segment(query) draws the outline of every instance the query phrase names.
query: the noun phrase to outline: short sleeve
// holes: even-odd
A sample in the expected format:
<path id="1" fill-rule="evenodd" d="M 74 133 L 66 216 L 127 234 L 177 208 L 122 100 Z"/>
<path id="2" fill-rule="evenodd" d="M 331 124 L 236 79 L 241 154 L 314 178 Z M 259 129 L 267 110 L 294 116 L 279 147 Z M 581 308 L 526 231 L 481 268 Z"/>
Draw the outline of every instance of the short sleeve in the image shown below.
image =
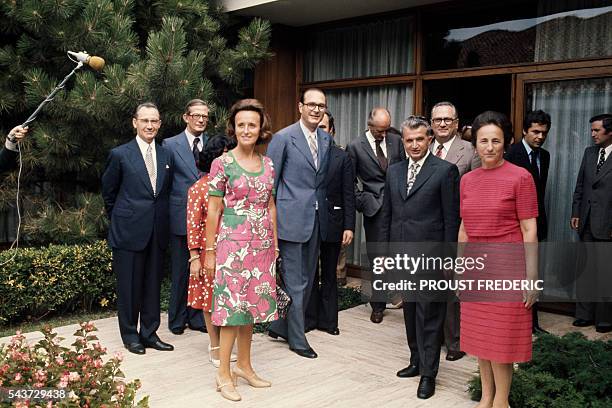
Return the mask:
<path id="1" fill-rule="evenodd" d="M 533 178 L 527 171 L 523 171 L 517 182 L 516 191 L 516 211 L 518 219 L 521 220 L 537 218 L 538 214 L 537 192 Z"/>
<path id="2" fill-rule="evenodd" d="M 223 197 L 226 191 L 227 177 L 225 173 L 225 169 L 222 160 L 221 160 L 223 156 L 217 158 L 213 161 L 211 165 L 211 169 L 209 175 L 209 195 L 214 196 Z"/>

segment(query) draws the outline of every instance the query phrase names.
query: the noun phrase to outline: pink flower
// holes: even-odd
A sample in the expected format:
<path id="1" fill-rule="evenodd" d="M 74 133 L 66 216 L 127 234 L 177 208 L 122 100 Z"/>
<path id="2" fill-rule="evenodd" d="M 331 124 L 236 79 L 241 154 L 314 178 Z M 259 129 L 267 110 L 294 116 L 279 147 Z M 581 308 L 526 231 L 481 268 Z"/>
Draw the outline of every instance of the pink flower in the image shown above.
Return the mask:
<path id="1" fill-rule="evenodd" d="M 72 373 L 71 371 L 68 377 L 69 381 L 72 382 L 78 381 L 80 379 L 80 375 L 76 372 L 73 371 Z"/>
<path id="2" fill-rule="evenodd" d="M 122 353 L 117 351 L 117 352 L 114 353 L 114 357 L 118 362 L 119 360 L 119 362 L 123 360 L 123 358 L 124 358 Z"/>
<path id="3" fill-rule="evenodd" d="M 118 394 L 122 396 L 125 392 L 125 384 L 123 382 L 119 382 L 116 387 Z"/>
<path id="4" fill-rule="evenodd" d="M 57 356 L 59 357 L 56 357 L 55 362 L 59 365 L 63 365 L 64 363 L 64 361 L 62 357 L 61 356 Z"/>
<path id="5" fill-rule="evenodd" d="M 245 278 L 238 274 L 231 274 L 233 275 L 228 275 L 226 278 L 226 283 L 229 290 L 233 293 L 242 293 L 246 284 L 247 284 L 247 280 Z"/>
<path id="6" fill-rule="evenodd" d="M 18 382 L 21 381 L 22 377 L 21 373 L 17 373 L 14 378 L 16 382 L 17 380 Z"/>

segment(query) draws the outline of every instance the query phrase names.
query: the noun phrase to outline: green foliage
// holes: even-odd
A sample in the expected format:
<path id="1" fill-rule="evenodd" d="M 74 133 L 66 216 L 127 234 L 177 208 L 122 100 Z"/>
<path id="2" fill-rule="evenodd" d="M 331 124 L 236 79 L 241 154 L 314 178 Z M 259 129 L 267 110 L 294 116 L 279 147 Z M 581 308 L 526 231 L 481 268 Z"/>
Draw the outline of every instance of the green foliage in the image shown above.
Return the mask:
<path id="1" fill-rule="evenodd" d="M 600 408 L 612 406 L 612 341 L 590 341 L 580 333 L 574 332 L 560 337 L 549 335 L 540 335 L 534 343 L 532 361 L 520 364 L 514 374 L 510 398 L 510 406 L 533 408 Z M 473 377 L 469 383 L 469 391 L 473 400 L 479 400 L 481 395 L 480 377 Z"/>
<path id="2" fill-rule="evenodd" d="M 111 252 L 104 240 L 90 244 L 82 245 L 51 245 L 39 248 L 25 248 L 0 252 L 0 309 L 0 324 L 40 317 L 56 312 L 61 314 L 72 311 L 89 311 L 112 306 L 116 298 L 115 291 L 115 280 L 111 265 Z"/>
<path id="3" fill-rule="evenodd" d="M 244 72 L 269 55 L 270 23 L 261 20 L 233 21 L 214 2 L 203 0 L 69 0 L 47 1 L 17 0 L 0 2 L 0 134 L 6 134 L 11 127 L 24 121 L 37 106 L 75 65 L 66 57 L 66 51 L 86 50 L 92 55 L 100 55 L 107 61 L 103 72 L 95 72 L 86 67 L 80 70 L 42 111 L 22 145 L 24 172 L 22 186 L 29 215 L 38 218 L 31 223 L 43 227 L 58 222 L 64 232 L 56 235 L 54 229 L 47 229 L 42 235 L 51 242 L 75 242 L 81 239 L 90 240 L 97 225 L 84 227 L 80 222 L 95 217 L 96 213 L 80 217 L 75 214 L 82 210 L 77 193 L 99 193 L 99 182 L 109 150 L 133 137 L 131 116 L 138 102 L 153 101 L 159 106 L 163 123 L 159 138 L 177 134 L 184 126 L 181 116 L 186 102 L 196 97 L 209 102 L 212 107 L 210 129 L 220 130 L 226 111 L 220 102 L 237 99 Z M 15 177 L 5 177 L 0 184 L 0 197 L 13 197 Z M 0 208 L 13 204 L 2 198 Z"/>

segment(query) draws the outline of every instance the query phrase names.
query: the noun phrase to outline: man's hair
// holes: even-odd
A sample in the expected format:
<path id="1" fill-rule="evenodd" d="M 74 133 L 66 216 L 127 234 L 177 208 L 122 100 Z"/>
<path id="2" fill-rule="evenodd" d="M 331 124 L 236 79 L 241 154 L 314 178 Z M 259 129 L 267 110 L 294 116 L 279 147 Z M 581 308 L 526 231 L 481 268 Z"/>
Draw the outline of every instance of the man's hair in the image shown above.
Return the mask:
<path id="1" fill-rule="evenodd" d="M 390 120 L 391 116 L 391 115 L 388 109 L 384 107 L 374 107 L 370 112 L 368 116 L 367 124 L 368 126 L 372 126 L 373 125 L 373 121 L 376 114 L 380 112 L 385 112 L 388 116 Z"/>
<path id="2" fill-rule="evenodd" d="M 329 110 L 327 108 L 324 113 L 324 114 L 328 116 L 328 125 L 329 123 L 328 129 L 328 133 L 331 134 L 335 133 L 335 121 L 333 116 Z"/>
<path id="3" fill-rule="evenodd" d="M 492 125 L 496 126 L 502 130 L 504 139 L 504 146 L 506 147 L 510 145 L 513 138 L 512 125 L 507 116 L 503 113 L 492 111 L 485 111 L 477 116 L 472 124 L 472 144 L 476 146 L 478 131 L 483 127 L 487 125 Z"/>
<path id="4" fill-rule="evenodd" d="M 227 136 L 231 139 L 236 139 L 235 132 L 235 119 L 237 114 L 242 111 L 250 111 L 258 113 L 260 118 L 260 134 L 255 144 L 262 144 L 269 140 L 272 135 L 270 119 L 262 103 L 256 99 L 243 99 L 236 102 L 231 108 L 229 117 L 227 121 L 226 132 Z"/>
<path id="5" fill-rule="evenodd" d="M 133 115 L 134 118 L 138 118 L 138 114 L 141 109 L 146 108 L 150 108 L 155 109 L 159 111 L 158 107 L 152 102 L 146 102 L 139 104 L 136 108 Z"/>
<path id="6" fill-rule="evenodd" d="M 536 111 L 531 111 L 526 114 L 523 123 L 523 132 L 527 132 L 528 130 L 534 123 L 547 126 L 547 131 L 550 130 L 551 124 L 551 119 L 550 115 L 542 110 L 534 110 Z"/>
<path id="7" fill-rule="evenodd" d="M 433 113 L 436 108 L 444 106 L 447 106 L 452 108 L 455 114 L 455 119 L 458 118 L 458 111 L 456 107 L 451 102 L 447 101 L 442 101 L 437 103 L 432 107 L 431 112 L 431 116 L 433 119 Z"/>
<path id="8" fill-rule="evenodd" d="M 413 130 L 417 129 L 421 127 L 425 127 L 427 136 L 431 137 L 434 135 L 431 126 L 425 117 L 411 115 L 405 120 L 401 123 L 400 129 L 402 133 L 404 128 Z"/>
<path id="9" fill-rule="evenodd" d="M 325 97 L 327 97 L 326 96 L 325 92 L 322 89 L 318 88 L 312 87 L 302 90 L 300 93 L 300 100 L 298 100 L 302 103 L 304 103 L 304 98 L 306 93 L 310 91 L 314 91 L 322 93 Z"/>
<path id="10" fill-rule="evenodd" d="M 602 125 L 606 132 L 611 132 L 612 130 L 612 114 L 600 114 L 593 117 L 589 120 L 589 123 L 592 123 L 596 121 L 602 121 Z"/>
<path id="11" fill-rule="evenodd" d="M 192 99 L 186 104 L 184 113 L 187 114 L 191 113 L 190 112 L 190 108 L 193 106 L 203 106 L 209 108 L 208 104 L 204 101 L 200 99 Z"/>

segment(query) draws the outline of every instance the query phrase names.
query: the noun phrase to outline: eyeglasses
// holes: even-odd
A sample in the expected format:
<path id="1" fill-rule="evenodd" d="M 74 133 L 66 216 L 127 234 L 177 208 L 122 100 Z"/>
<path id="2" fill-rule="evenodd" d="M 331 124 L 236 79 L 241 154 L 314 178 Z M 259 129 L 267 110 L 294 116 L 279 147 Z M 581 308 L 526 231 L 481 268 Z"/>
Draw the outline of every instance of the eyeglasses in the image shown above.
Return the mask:
<path id="1" fill-rule="evenodd" d="M 455 118 L 432 118 L 432 123 L 436 125 L 440 125 L 443 120 L 445 124 L 448 125 L 452 124 L 452 123 L 458 119 Z"/>
<path id="2" fill-rule="evenodd" d="M 135 119 L 143 124 L 157 126 L 161 124 L 161 120 L 157 119 Z"/>
<path id="3" fill-rule="evenodd" d="M 319 111 L 323 111 L 325 110 L 327 106 L 325 104 L 307 103 L 306 103 L 302 105 L 305 105 L 309 110 L 313 111 L 316 109 Z"/>
<path id="4" fill-rule="evenodd" d="M 195 114 L 191 114 L 187 115 L 189 116 L 193 119 L 198 120 L 208 120 L 209 116 L 207 115 L 202 114 L 198 114 L 194 113 Z"/>

